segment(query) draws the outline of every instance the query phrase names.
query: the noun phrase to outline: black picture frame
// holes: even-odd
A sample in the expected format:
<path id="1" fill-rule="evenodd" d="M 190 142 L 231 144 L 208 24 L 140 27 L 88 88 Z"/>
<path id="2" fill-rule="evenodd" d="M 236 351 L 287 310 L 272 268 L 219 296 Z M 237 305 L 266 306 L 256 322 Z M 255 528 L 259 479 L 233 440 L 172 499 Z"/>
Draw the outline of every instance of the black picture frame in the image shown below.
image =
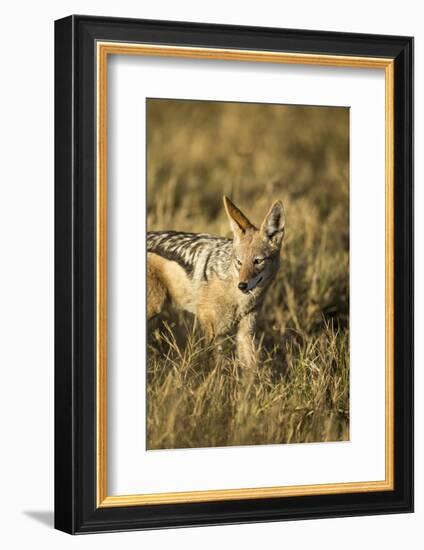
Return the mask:
<path id="1" fill-rule="evenodd" d="M 409 512 L 413 511 L 413 39 L 409 37 L 234 26 L 82 16 L 74 15 L 55 22 L 55 527 L 71 534 L 142 529 L 223 524 Z M 385 491 L 225 501 L 98 508 L 96 502 L 96 164 L 95 44 L 98 40 L 274 51 L 368 57 L 381 57 L 394 59 L 394 206 L 394 309 L 395 313 L 394 364 L 394 491 Z"/>

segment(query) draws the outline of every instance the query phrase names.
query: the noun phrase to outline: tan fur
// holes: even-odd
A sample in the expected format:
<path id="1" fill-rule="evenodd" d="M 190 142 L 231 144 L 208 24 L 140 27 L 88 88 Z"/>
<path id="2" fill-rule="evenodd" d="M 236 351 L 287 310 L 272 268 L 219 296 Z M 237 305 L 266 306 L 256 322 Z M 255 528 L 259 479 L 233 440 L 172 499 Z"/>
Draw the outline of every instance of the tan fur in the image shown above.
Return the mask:
<path id="1" fill-rule="evenodd" d="M 166 302 L 167 298 L 178 307 L 191 310 L 190 304 L 191 290 L 187 277 L 183 269 L 174 262 L 171 262 L 153 253 L 148 253 L 147 270 L 147 316 L 148 320 L 159 313 Z"/>
<path id="2" fill-rule="evenodd" d="M 215 280 L 200 286 L 198 294 L 196 313 L 199 321 L 208 335 L 212 337 L 222 335 L 228 332 L 233 325 L 238 313 L 236 292 L 228 288 L 227 281 Z"/>
<path id="3" fill-rule="evenodd" d="M 148 319 L 159 313 L 168 300 L 179 308 L 195 314 L 206 335 L 210 338 L 226 335 L 234 328 L 237 332 L 237 351 L 240 361 L 247 366 L 253 366 L 257 359 L 257 347 L 255 341 L 255 330 L 256 318 L 267 289 L 274 278 L 279 266 L 280 249 L 284 233 L 284 211 L 280 201 L 275 201 L 259 229 L 254 226 L 229 199 L 225 197 L 224 204 L 234 236 L 232 247 L 233 253 L 227 257 L 226 272 L 211 278 L 201 277 L 195 268 L 191 276 L 175 261 L 165 258 L 153 252 L 148 252 L 147 280 L 147 311 Z M 199 266 L 200 273 L 204 266 Z M 215 261 L 220 262 L 219 256 Z"/>
<path id="4" fill-rule="evenodd" d="M 161 282 L 160 270 L 155 265 L 151 258 L 148 258 L 147 269 L 147 278 L 148 282 L 147 289 L 147 316 L 148 320 L 160 313 L 167 298 L 167 287 Z"/>

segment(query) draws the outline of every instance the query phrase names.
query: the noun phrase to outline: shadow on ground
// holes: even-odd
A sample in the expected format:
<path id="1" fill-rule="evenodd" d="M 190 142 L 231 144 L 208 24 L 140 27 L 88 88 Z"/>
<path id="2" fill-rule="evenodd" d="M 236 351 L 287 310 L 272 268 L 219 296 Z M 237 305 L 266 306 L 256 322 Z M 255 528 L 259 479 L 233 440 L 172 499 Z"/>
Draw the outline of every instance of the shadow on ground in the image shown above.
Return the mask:
<path id="1" fill-rule="evenodd" d="M 40 511 L 36 510 L 32 511 L 24 510 L 23 514 L 31 518 L 48 527 L 53 528 L 54 526 L 54 511 Z"/>

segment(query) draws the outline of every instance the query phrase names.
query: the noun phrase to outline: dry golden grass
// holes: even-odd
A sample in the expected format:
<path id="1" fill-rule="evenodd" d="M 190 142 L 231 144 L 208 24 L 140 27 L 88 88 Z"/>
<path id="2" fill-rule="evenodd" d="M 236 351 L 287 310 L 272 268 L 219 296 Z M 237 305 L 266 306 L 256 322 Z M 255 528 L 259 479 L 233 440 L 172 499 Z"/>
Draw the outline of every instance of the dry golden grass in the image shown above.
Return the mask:
<path id="1" fill-rule="evenodd" d="M 274 199 L 281 198 L 286 208 L 286 233 L 279 274 L 268 292 L 260 317 L 258 334 L 263 348 L 262 361 L 254 371 L 241 370 L 235 362 L 233 344 L 229 336 L 223 358 L 218 360 L 188 314 L 174 311 L 166 312 L 160 322 L 149 327 L 147 393 L 147 447 L 151 449 L 345 440 L 349 438 L 349 163 L 348 153 L 349 115 L 346 108 L 279 106 L 184 101 L 148 100 L 148 230 L 174 229 L 231 236 L 222 203 L 222 194 L 228 194 L 256 224 L 260 222 Z"/>

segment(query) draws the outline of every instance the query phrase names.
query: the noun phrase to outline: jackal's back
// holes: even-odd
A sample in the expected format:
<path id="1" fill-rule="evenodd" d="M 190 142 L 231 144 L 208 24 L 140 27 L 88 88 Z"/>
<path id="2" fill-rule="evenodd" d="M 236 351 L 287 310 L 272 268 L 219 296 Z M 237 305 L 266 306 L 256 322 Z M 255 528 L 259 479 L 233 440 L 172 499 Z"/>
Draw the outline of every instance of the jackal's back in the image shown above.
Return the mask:
<path id="1" fill-rule="evenodd" d="M 207 280 L 214 277 L 225 278 L 231 261 L 232 249 L 232 240 L 222 237 L 204 233 L 192 233 L 172 231 L 155 231 L 147 233 L 147 251 L 154 253 L 170 261 L 174 261 L 183 268 L 189 277 Z"/>

